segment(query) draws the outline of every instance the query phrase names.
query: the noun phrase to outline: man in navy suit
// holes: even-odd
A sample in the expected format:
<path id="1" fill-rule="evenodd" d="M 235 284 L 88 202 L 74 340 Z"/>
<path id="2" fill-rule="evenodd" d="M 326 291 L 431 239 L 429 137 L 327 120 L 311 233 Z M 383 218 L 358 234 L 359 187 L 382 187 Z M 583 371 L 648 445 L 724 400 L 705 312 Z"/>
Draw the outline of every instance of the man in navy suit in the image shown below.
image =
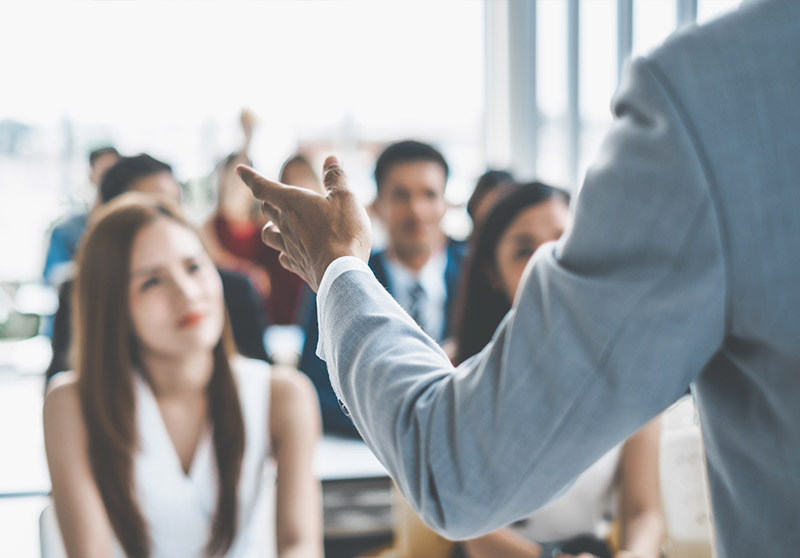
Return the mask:
<path id="1" fill-rule="evenodd" d="M 441 229 L 441 221 L 448 206 L 444 196 L 449 173 L 447 162 L 439 151 L 430 145 L 414 141 L 401 141 L 386 148 L 377 160 L 375 171 L 377 194 L 375 208 L 387 230 L 388 247 L 371 255 L 369 265 L 377 279 L 429 336 L 440 343 L 450 337 L 450 316 L 456 292 L 460 268 L 465 252 L 465 244 L 448 238 Z M 305 325 L 306 338 L 300 368 L 313 380 L 319 395 L 325 432 L 358 436 L 353 423 L 343 413 L 331 386 L 326 366 L 315 354 L 318 337 L 316 301 L 310 305 Z"/>

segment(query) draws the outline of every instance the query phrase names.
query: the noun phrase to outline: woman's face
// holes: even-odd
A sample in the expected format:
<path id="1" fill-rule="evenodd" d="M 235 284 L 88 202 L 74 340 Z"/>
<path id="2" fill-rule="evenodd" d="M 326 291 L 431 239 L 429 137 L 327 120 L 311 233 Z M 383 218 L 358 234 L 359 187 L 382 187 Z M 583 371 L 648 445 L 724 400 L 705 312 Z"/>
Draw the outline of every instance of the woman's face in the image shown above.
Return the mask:
<path id="1" fill-rule="evenodd" d="M 538 247 L 547 242 L 557 240 L 563 233 L 567 223 L 569 212 L 566 202 L 561 197 L 554 197 L 523 210 L 512 222 L 500 238 L 496 252 L 496 273 L 492 279 L 496 287 L 503 291 L 510 303 L 513 300 L 526 265 Z"/>
<path id="2" fill-rule="evenodd" d="M 224 320 L 224 301 L 220 277 L 194 232 L 168 217 L 157 219 L 139 231 L 133 242 L 131 257 L 131 273 L 128 292 L 128 300 L 133 330 L 138 340 L 142 352 L 167 357 L 179 357 L 196 351 L 213 350 L 221 337 Z"/>
<path id="3" fill-rule="evenodd" d="M 248 221 L 252 219 L 257 203 L 250 189 L 241 179 L 235 171 L 236 164 L 233 164 L 222 171 L 222 175 L 220 180 L 220 184 L 222 195 L 220 196 L 219 207 L 220 212 L 229 219 L 235 221 Z M 247 164 L 245 159 L 242 163 Z"/>
<path id="4" fill-rule="evenodd" d="M 283 183 L 301 187 L 311 190 L 320 190 L 320 181 L 313 172 L 304 164 L 298 162 L 287 165 L 283 172 L 282 181 Z"/>

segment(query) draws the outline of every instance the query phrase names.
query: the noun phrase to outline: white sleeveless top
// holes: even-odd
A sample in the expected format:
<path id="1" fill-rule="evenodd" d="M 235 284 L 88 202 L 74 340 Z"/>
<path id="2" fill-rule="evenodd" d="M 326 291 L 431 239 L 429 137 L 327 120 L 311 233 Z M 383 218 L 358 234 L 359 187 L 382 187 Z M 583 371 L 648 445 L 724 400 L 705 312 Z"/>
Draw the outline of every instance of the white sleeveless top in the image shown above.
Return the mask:
<path id="1" fill-rule="evenodd" d="M 608 452 L 578 477 L 574 483 L 560 496 L 542 508 L 511 526 L 514 531 L 531 541 L 543 543 L 555 542 L 584 534 L 592 534 L 600 538 L 608 537 L 612 520 L 616 516 L 615 503 L 615 482 L 622 449 L 621 443 Z"/>
<path id="2" fill-rule="evenodd" d="M 151 557 L 156 558 L 187 558 L 203 556 L 210 532 L 217 501 L 216 462 L 211 431 L 207 430 L 200 438 L 188 475 L 184 474 L 179 458 L 167 431 L 155 398 L 148 385 L 139 375 L 135 373 L 136 417 L 141 446 L 135 457 L 134 470 L 136 495 L 151 538 Z M 274 557 L 274 525 L 262 520 L 271 513 L 265 509 L 274 502 L 275 467 L 269 456 L 269 436 L 268 427 L 270 392 L 270 368 L 262 361 L 236 357 L 231 362 L 237 384 L 245 429 L 245 447 L 238 493 L 238 529 L 227 557 L 261 556 Z M 114 554 L 119 557 L 126 556 L 117 542 Z"/>

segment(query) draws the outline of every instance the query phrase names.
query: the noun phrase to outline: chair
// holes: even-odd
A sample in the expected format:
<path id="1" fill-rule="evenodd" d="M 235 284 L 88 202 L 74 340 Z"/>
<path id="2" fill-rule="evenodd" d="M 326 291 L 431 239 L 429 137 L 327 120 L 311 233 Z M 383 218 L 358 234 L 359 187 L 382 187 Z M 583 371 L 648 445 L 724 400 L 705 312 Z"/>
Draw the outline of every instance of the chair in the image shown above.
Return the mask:
<path id="1" fill-rule="evenodd" d="M 40 534 L 41 558 L 67 558 L 67 557 L 52 501 L 42 511 L 39 518 Z"/>

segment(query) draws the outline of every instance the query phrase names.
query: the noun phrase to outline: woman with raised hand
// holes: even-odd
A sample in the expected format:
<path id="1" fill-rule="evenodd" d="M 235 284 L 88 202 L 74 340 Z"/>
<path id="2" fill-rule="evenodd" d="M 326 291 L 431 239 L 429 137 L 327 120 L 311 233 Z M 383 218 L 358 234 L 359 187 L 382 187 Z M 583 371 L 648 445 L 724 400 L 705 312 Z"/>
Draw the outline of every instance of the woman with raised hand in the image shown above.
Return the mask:
<path id="1" fill-rule="evenodd" d="M 255 284 L 265 302 L 265 311 L 270 325 L 287 325 L 295 323 L 303 289 L 303 281 L 296 275 L 279 264 L 277 251 L 262 243 L 261 230 L 265 223 L 259 211 L 259 205 L 248 188 L 234 170 L 238 164 L 251 164 L 245 152 L 229 154 L 219 165 L 218 204 L 216 209 L 204 225 L 201 231 L 212 258 L 219 267 L 245 273 Z M 280 181 L 286 184 L 317 190 L 321 188 L 319 181 L 307 159 L 299 154 L 286 159 L 281 169 Z"/>
<path id="2" fill-rule="evenodd" d="M 310 464 L 320 428 L 315 391 L 303 375 L 233 354 L 220 279 L 197 234 L 175 205 L 163 200 L 130 192 L 107 204 L 92 221 L 80 252 L 74 300 L 74 372 L 60 374 L 53 379 L 44 403 L 44 432 L 56 514 L 69 556 L 269 556 L 275 552 L 260 540 L 271 528 L 264 518 L 275 486 L 275 541 L 280 558 L 322 556 L 320 487 Z M 277 484 L 271 477 L 277 467 Z"/>

